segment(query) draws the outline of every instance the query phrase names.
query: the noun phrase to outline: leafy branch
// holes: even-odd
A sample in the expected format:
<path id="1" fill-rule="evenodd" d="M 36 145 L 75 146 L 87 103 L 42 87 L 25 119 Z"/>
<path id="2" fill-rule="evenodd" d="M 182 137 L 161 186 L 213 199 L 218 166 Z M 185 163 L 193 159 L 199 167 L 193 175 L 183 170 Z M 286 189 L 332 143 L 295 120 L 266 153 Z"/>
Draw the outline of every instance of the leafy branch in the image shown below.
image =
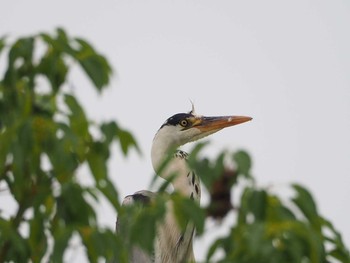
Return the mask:
<path id="1" fill-rule="evenodd" d="M 0 82 L 0 180 L 9 190 L 17 204 L 17 212 L 8 219 L 0 217 L 0 262 L 10 261 L 21 262 L 33 261 L 38 263 L 45 256 L 56 262 L 61 262 L 69 240 L 74 233 L 80 235 L 91 262 L 95 262 L 99 256 L 110 258 L 122 255 L 122 249 L 118 252 L 114 248 L 120 244 L 120 240 L 112 231 L 100 228 L 96 222 L 96 213 L 88 200 L 90 196 L 94 199 L 102 196 L 106 197 L 117 211 L 120 207 L 118 193 L 109 178 L 106 162 L 110 156 L 110 149 L 113 143 L 119 142 L 123 153 L 127 154 L 130 148 L 138 149 L 135 139 L 128 131 L 123 129 L 114 121 L 98 124 L 91 122 L 87 117 L 78 100 L 64 89 L 70 70 L 78 64 L 97 90 L 102 91 L 109 82 L 112 71 L 108 61 L 87 42 L 79 38 L 71 38 L 61 28 L 52 35 L 44 33 L 18 39 L 13 43 L 9 43 L 5 37 L 0 40 L 0 56 L 7 55 L 7 68 Z M 87 163 L 96 185 L 92 188 L 81 186 L 77 180 L 77 169 Z M 89 132 L 93 128 L 99 130 L 101 136 L 97 139 Z M 48 87 L 40 90 L 40 78 L 46 79 Z M 95 246 L 103 239 L 111 240 L 105 247 Z M 21 225 L 27 225 L 29 230 L 25 235 L 20 230 Z M 53 241 L 53 247 L 49 249 L 48 237 Z M 30 210 L 33 216 L 23 217 Z M 53 251 L 47 255 L 48 251 Z"/>
<path id="2" fill-rule="evenodd" d="M 206 190 L 210 195 L 210 203 L 203 207 L 177 193 L 169 194 L 165 190 L 170 182 L 162 184 L 159 195 L 155 195 L 146 207 L 134 206 L 121 206 L 117 190 L 109 178 L 107 164 L 113 144 L 117 143 L 126 156 L 131 149 L 140 151 L 132 134 L 113 121 L 97 123 L 91 121 L 77 99 L 66 87 L 69 74 L 73 67 L 79 66 L 97 91 L 102 92 L 109 83 L 112 71 L 107 59 L 97 51 L 85 40 L 68 36 L 64 30 L 59 29 L 53 34 L 43 33 L 19 39 L 11 43 L 6 37 L 0 39 L 0 55 L 7 63 L 4 74 L 0 78 L 0 185 L 7 189 L 16 203 L 16 212 L 7 218 L 0 211 L 0 262 L 62 262 L 72 236 L 80 236 L 90 262 L 97 262 L 100 258 L 128 263 L 129 252 L 134 244 L 151 253 L 158 223 L 166 213 L 166 202 L 170 200 L 174 203 L 174 211 L 180 227 L 185 228 L 190 220 L 196 227 L 198 236 L 205 233 L 205 222 L 209 217 L 220 220 L 233 212 L 236 216 L 227 233 L 213 242 L 207 253 L 207 261 L 248 263 L 253 262 L 350 262 L 349 250 L 345 246 L 341 236 L 329 220 L 320 215 L 311 193 L 303 186 L 296 184 L 291 186 L 294 196 L 286 200 L 266 188 L 257 186 L 251 171 L 252 162 L 246 151 L 223 152 L 213 159 L 202 157 L 202 150 L 207 144 L 197 144 L 189 155 L 188 164 L 200 177 Z M 118 212 L 119 223 L 125 226 L 119 233 L 98 226 L 96 211 L 88 199 L 97 201 L 102 197 L 106 198 Z M 90 187 L 81 185 L 77 178 L 77 170 L 84 165 L 88 168 L 94 182 Z M 242 193 L 239 200 L 232 200 L 232 194 L 235 190 Z M 98 131 L 99 136 L 93 136 L 91 130 Z M 22 231 L 24 226 L 29 231 Z"/>

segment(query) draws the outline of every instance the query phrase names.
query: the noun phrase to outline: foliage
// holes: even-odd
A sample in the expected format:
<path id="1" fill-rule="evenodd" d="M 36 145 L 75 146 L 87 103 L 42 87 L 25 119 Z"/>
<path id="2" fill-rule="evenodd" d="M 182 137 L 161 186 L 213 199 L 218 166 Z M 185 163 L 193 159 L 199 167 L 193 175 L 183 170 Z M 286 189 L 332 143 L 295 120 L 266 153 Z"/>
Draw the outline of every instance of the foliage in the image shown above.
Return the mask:
<path id="1" fill-rule="evenodd" d="M 207 254 L 207 260 L 211 261 L 214 255 L 218 251 L 224 252 L 222 258 L 214 262 L 238 262 L 243 263 L 258 262 L 262 263 L 285 262 L 350 262 L 350 254 L 343 242 L 340 234 L 329 221 L 319 214 L 314 200 L 310 192 L 301 185 L 295 184 L 291 186 L 294 196 L 286 200 L 286 196 L 282 197 L 275 194 L 268 188 L 257 187 L 250 172 L 251 162 L 249 155 L 243 151 L 238 151 L 234 153 L 223 153 L 213 161 L 206 158 L 201 158 L 198 149 L 202 149 L 205 144 L 199 144 L 194 149 L 189 161 L 190 165 L 201 177 L 211 196 L 211 201 L 206 210 L 208 216 L 218 219 L 224 218 L 234 204 L 224 206 L 227 210 L 223 213 L 222 204 L 233 199 L 229 196 L 225 196 L 225 188 L 216 189 L 215 186 L 222 181 L 227 185 L 227 178 L 231 178 L 228 193 L 239 190 L 242 192 L 237 208 L 233 210 L 237 219 L 232 225 L 228 234 L 214 241 Z M 234 169 L 227 168 L 228 164 L 233 161 Z M 220 191 L 220 197 L 218 201 L 215 191 Z M 211 182 L 207 185 L 208 177 Z"/>
<path id="2" fill-rule="evenodd" d="M 116 189 L 108 177 L 106 162 L 110 155 L 110 148 L 113 143 L 119 141 L 123 153 L 127 154 L 130 148 L 137 148 L 136 142 L 130 133 L 122 128 L 114 121 L 98 124 L 91 122 L 87 117 L 77 98 L 70 94 L 66 84 L 69 71 L 78 64 L 98 91 L 102 91 L 110 81 L 111 68 L 107 60 L 100 54 L 85 40 L 69 37 L 61 28 L 53 35 L 45 33 L 19 39 L 12 44 L 5 38 L 0 39 L 0 50 L 3 60 L 7 61 L 7 67 L 0 81 L 0 185 L 11 193 L 17 204 L 17 209 L 14 215 L 9 218 L 0 213 L 0 262 L 10 261 L 19 262 L 39 262 L 45 257 L 48 261 L 62 262 L 64 252 L 68 246 L 70 238 L 74 235 L 79 235 L 91 262 L 96 262 L 99 257 L 110 258 L 114 257 L 125 258 L 120 239 L 113 231 L 100 228 L 96 221 L 96 213 L 89 200 L 93 199 L 98 200 L 103 195 L 118 211 L 120 206 Z M 95 183 L 92 187 L 82 186 L 77 179 L 77 170 L 84 165 L 89 167 Z M 91 133 L 92 128 L 100 134 L 94 137 Z"/>
<path id="3" fill-rule="evenodd" d="M 110 148 L 114 142 L 119 142 L 120 150 L 126 155 L 132 147 L 139 150 L 133 136 L 113 121 L 97 124 L 89 120 L 76 97 L 72 95 L 66 83 L 70 70 L 78 64 L 96 89 L 101 92 L 110 81 L 111 71 L 108 61 L 85 40 L 70 37 L 60 28 L 54 35 L 40 34 L 19 39 L 12 44 L 5 38 L 0 38 L 0 59 L 6 59 L 7 67 L 0 81 L 0 188 L 7 188 L 17 204 L 16 211 L 9 219 L 0 212 L 0 262 L 40 262 L 44 261 L 62 262 L 72 236 L 80 236 L 90 262 L 96 262 L 102 258 L 108 261 L 126 262 L 134 244 L 151 253 L 157 225 L 166 212 L 165 203 L 170 200 L 174 203 L 174 211 L 180 226 L 185 229 L 190 219 L 196 227 L 198 236 L 205 233 L 205 221 L 209 218 L 221 220 L 232 212 L 237 216 L 227 234 L 214 241 L 207 253 L 207 261 L 248 263 L 253 262 L 350 262 L 350 255 L 343 242 L 340 234 L 329 221 L 319 214 L 316 203 L 308 190 L 297 184 L 291 186 L 295 195 L 287 200 L 274 193 L 268 188 L 257 187 L 251 172 L 251 159 L 245 151 L 223 152 L 212 160 L 201 156 L 206 143 L 197 144 L 189 155 L 188 164 L 199 176 L 210 196 L 210 203 L 205 207 L 201 207 L 195 202 L 176 193 L 168 194 L 165 190 L 170 182 L 165 182 L 160 188 L 160 194 L 153 196 L 148 205 L 120 206 L 117 190 L 108 177 L 107 161 L 110 156 Z M 117 234 L 112 230 L 101 228 L 97 222 L 96 211 L 89 200 L 98 201 L 102 196 L 109 200 L 118 213 L 118 224 L 123 225 Z M 93 186 L 83 186 L 77 178 L 77 171 L 84 165 L 89 168 L 94 181 Z M 232 204 L 232 194 L 235 190 L 241 192 L 240 200 Z M 98 131 L 98 136 L 93 136 L 91 130 Z"/>

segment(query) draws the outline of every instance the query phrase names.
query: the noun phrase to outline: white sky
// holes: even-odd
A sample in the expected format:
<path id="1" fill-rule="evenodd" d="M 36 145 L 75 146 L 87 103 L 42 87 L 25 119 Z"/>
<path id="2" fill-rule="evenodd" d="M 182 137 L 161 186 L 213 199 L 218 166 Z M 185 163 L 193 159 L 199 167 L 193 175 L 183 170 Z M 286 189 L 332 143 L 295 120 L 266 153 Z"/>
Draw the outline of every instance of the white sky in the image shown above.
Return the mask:
<path id="1" fill-rule="evenodd" d="M 86 107 L 90 117 L 99 120 L 115 119 L 124 127 L 132 130 L 139 142 L 144 154 L 141 158 L 134 153 L 126 160 L 117 153 L 110 161 L 111 175 L 117 184 L 122 196 L 147 188 L 153 174 L 149 154 L 154 133 L 167 118 L 175 113 L 188 111 L 190 107 L 189 98 L 195 102 L 197 112 L 206 115 L 240 114 L 255 117 L 251 123 L 225 130 L 212 136 L 208 153 L 212 154 L 222 149 L 246 148 L 254 157 L 254 174 L 261 186 L 272 185 L 281 190 L 291 182 L 301 183 L 313 192 L 322 214 L 329 218 L 342 233 L 346 243 L 350 245 L 350 190 L 350 33 L 350 2 L 344 0 L 246 1 L 209 1 L 205 0 L 151 1 L 134 0 L 76 1 L 13 0 L 2 2 L 0 10 L 0 35 L 7 34 L 14 37 L 42 31 L 52 31 L 60 25 L 71 35 L 84 37 L 109 58 L 116 74 L 109 90 L 98 96 L 77 71 L 69 80 L 76 88 L 76 94 Z M 108 205 L 102 203 L 100 207 L 101 223 L 114 226 L 115 215 Z M 197 241 L 195 249 L 199 259 L 203 256 L 203 241 Z"/>

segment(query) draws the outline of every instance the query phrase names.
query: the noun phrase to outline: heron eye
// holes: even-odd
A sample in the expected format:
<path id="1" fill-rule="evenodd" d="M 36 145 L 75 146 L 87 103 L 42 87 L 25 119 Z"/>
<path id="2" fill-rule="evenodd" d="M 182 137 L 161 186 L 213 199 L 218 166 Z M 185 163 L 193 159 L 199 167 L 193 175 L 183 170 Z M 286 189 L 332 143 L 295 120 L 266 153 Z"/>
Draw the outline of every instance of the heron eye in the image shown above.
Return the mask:
<path id="1" fill-rule="evenodd" d="M 188 125 L 188 121 L 184 119 L 185 120 L 181 120 L 180 123 L 181 126 L 186 127 Z"/>

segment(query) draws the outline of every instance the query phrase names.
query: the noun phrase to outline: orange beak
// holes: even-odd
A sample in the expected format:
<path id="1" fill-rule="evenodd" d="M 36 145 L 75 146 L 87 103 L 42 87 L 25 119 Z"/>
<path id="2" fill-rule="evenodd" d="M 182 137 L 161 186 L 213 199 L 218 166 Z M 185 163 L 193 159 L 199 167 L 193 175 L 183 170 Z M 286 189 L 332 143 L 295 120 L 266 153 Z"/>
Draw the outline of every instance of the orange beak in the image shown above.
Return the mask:
<path id="1" fill-rule="evenodd" d="M 197 117 L 193 125 L 193 127 L 199 128 L 198 129 L 202 132 L 207 132 L 220 130 L 224 128 L 236 125 L 252 120 L 252 118 L 251 117 L 243 116 L 224 116 L 208 117 L 202 116 L 204 117 Z"/>

